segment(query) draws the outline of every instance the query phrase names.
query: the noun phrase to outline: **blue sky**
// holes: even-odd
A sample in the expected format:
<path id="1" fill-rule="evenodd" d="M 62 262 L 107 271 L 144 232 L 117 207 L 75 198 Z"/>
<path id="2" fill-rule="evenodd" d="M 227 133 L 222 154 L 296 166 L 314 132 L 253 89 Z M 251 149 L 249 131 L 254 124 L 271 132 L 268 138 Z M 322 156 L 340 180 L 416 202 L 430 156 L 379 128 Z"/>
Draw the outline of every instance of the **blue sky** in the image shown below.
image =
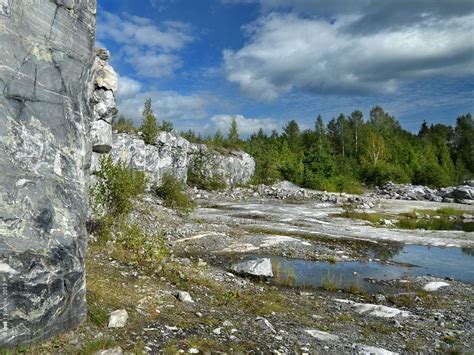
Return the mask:
<path id="1" fill-rule="evenodd" d="M 268 131 L 281 128 L 285 122 L 295 118 L 303 128 L 313 127 L 316 115 L 321 114 L 326 121 L 342 112 L 348 114 L 355 109 L 361 109 L 367 118 L 371 106 L 380 105 L 397 118 L 406 129 L 416 132 L 423 120 L 434 123 L 454 124 L 457 116 L 474 110 L 474 2 L 470 0 L 436 1 L 428 0 L 130 0 L 99 0 L 97 42 L 111 51 L 113 64 L 120 77 L 117 98 L 120 112 L 140 123 L 144 99 L 151 96 L 158 119 L 172 120 L 176 128 L 184 130 L 191 128 L 211 135 L 216 129 L 227 130 L 232 117 L 236 117 L 242 134 L 246 135 L 261 127 Z"/>

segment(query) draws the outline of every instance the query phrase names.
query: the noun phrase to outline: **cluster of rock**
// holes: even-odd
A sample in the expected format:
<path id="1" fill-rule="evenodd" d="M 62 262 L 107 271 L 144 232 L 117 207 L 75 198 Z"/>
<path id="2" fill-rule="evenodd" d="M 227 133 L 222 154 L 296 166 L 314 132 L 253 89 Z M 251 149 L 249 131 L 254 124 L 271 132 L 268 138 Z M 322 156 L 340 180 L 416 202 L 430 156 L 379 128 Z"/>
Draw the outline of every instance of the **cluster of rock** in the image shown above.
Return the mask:
<path id="1" fill-rule="evenodd" d="M 221 154 L 210 149 L 205 145 L 192 143 L 173 132 L 160 132 L 154 145 L 147 145 L 140 136 L 123 133 L 113 135 L 113 143 L 111 153 L 114 160 L 124 162 L 129 168 L 144 171 L 158 183 L 167 172 L 183 182 L 187 181 L 188 170 L 191 166 L 193 159 L 200 155 L 206 155 L 203 168 L 211 175 L 220 174 L 228 185 L 244 184 L 250 181 L 255 171 L 255 161 L 250 155 L 241 151 L 231 151 L 227 154 Z"/>
<path id="2" fill-rule="evenodd" d="M 87 182 L 91 148 L 89 138 L 90 122 L 92 114 L 89 103 L 90 86 L 94 56 L 96 0 L 7 1 L 0 0 L 0 170 L 0 316 L 0 348 L 37 341 L 71 329 L 80 324 L 86 317 L 84 258 L 86 242 Z"/>
<path id="3" fill-rule="evenodd" d="M 332 203 L 340 205 L 355 204 L 360 208 L 365 209 L 373 208 L 375 205 L 375 200 L 369 196 L 353 195 L 345 193 L 338 193 L 313 190 L 302 188 L 288 181 L 283 181 L 270 186 L 262 184 L 257 186 L 239 187 L 229 190 L 216 193 L 223 197 L 238 200 L 244 200 L 254 198 L 271 198 L 281 200 L 289 199 L 290 200 L 315 200 L 323 202 Z M 205 199 L 210 196 L 205 192 L 196 190 L 196 197 Z"/>
<path id="4" fill-rule="evenodd" d="M 413 200 L 418 201 L 425 200 L 437 202 L 441 202 L 454 203 L 452 202 L 467 204 L 474 204 L 474 181 L 467 181 L 464 185 L 439 189 L 434 189 L 424 186 L 405 184 L 397 184 L 389 182 L 382 187 L 376 187 L 374 194 L 378 197 L 405 200 Z"/>

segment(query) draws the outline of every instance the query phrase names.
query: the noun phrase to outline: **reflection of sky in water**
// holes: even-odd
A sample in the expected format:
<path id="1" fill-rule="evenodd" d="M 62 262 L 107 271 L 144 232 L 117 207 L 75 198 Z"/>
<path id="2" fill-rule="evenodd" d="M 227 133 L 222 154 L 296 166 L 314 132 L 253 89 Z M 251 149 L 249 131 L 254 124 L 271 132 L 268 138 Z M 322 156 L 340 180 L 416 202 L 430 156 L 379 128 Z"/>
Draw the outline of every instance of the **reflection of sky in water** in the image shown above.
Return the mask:
<path id="1" fill-rule="evenodd" d="M 375 292 L 379 287 L 368 283 L 363 279 L 368 278 L 383 280 L 402 278 L 413 276 L 423 276 L 428 274 L 442 278 L 447 277 L 469 283 L 474 284 L 474 256 L 458 248 L 447 248 L 407 245 L 394 252 L 391 261 L 419 266 L 413 267 L 397 265 L 386 265 L 376 262 L 339 262 L 332 264 L 325 262 L 317 262 L 298 259 L 288 259 L 281 257 L 271 257 L 274 268 L 278 263 L 281 270 L 281 279 L 286 281 L 290 277 L 295 276 L 296 286 L 309 286 L 320 287 L 324 279 L 329 278 L 340 287 L 349 287 L 352 283 L 365 288 L 370 292 Z"/>

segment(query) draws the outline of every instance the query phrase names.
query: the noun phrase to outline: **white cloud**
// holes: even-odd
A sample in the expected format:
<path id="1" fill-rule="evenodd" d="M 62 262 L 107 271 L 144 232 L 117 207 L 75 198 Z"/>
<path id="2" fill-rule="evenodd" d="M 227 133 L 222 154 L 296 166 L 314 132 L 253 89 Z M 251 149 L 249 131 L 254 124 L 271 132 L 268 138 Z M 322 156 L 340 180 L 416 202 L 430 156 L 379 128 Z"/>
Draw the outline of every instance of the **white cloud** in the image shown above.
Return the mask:
<path id="1" fill-rule="evenodd" d="M 118 79 L 118 95 L 119 99 L 123 99 L 131 97 L 137 94 L 141 91 L 142 87 L 141 83 L 138 81 L 129 77 L 125 76 L 120 76 Z"/>
<path id="2" fill-rule="evenodd" d="M 239 133 L 243 136 L 247 136 L 258 131 L 261 127 L 267 133 L 273 130 L 279 130 L 282 126 L 282 122 L 278 120 L 271 118 L 247 118 L 242 115 L 233 115 L 221 114 L 219 115 L 215 115 L 211 117 L 211 121 L 214 127 L 207 127 L 211 131 L 217 131 L 218 128 L 225 134 L 228 132 L 233 118 L 235 118 L 237 123 Z"/>
<path id="3" fill-rule="evenodd" d="M 186 121 L 203 119 L 207 117 L 207 109 L 213 99 L 203 95 L 182 95 L 173 91 L 147 91 L 128 96 L 119 96 L 118 105 L 119 112 L 129 118 L 132 118 L 136 124 L 140 124 L 142 119 L 142 114 L 144 103 L 146 98 L 151 98 L 153 110 L 159 121 L 165 120 L 172 121 L 178 127 L 182 126 L 181 121 Z"/>
<path id="4" fill-rule="evenodd" d="M 112 41 L 119 45 L 122 49 L 119 53 L 125 61 L 131 64 L 139 76 L 153 78 L 171 76 L 181 65 L 181 60 L 178 53 L 188 44 L 194 40 L 190 33 L 191 29 L 189 25 L 178 21 L 166 21 L 161 23 L 161 26 L 156 25 L 151 19 L 142 17 L 127 15 L 126 14 L 121 17 L 103 10 L 98 17 L 98 28 L 97 32 L 99 41 Z"/>
<path id="5" fill-rule="evenodd" d="M 223 52 L 226 75 L 229 81 L 238 84 L 245 94 L 261 99 L 271 100 L 294 89 L 320 94 L 340 94 L 385 93 L 395 92 L 403 81 L 407 80 L 448 75 L 474 75 L 474 43 L 472 39 L 474 16 L 470 15 L 441 20 L 429 19 L 422 23 L 406 27 L 399 27 L 378 32 L 356 33 L 346 30 L 361 18 L 353 15 L 339 16 L 336 22 L 299 16 L 293 13 L 272 13 L 262 17 L 254 23 L 244 27 L 250 38 L 245 46 L 237 51 L 227 50 Z"/>

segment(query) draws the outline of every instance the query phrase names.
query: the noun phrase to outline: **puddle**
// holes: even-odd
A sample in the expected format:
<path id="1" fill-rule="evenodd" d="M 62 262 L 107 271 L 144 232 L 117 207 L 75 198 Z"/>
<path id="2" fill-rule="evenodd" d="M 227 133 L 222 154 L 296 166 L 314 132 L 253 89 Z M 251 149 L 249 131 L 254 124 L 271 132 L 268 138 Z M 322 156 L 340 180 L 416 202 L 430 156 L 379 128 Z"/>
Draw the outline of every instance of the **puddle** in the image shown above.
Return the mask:
<path id="1" fill-rule="evenodd" d="M 383 286 L 372 283 L 365 279 L 388 280 L 430 275 L 442 278 L 447 277 L 474 285 L 474 254 L 471 249 L 431 247 L 416 245 L 406 245 L 399 248 L 398 253 L 392 253 L 389 259 L 390 264 L 375 261 L 369 262 L 340 262 L 334 263 L 309 261 L 300 259 L 291 259 L 275 256 L 270 256 L 275 274 L 274 283 L 282 285 L 289 285 L 295 287 L 320 287 L 326 284 L 331 283 L 339 289 L 355 286 L 361 288 L 370 293 L 378 292 Z M 246 258 L 255 258 L 258 256 L 249 256 Z"/>

